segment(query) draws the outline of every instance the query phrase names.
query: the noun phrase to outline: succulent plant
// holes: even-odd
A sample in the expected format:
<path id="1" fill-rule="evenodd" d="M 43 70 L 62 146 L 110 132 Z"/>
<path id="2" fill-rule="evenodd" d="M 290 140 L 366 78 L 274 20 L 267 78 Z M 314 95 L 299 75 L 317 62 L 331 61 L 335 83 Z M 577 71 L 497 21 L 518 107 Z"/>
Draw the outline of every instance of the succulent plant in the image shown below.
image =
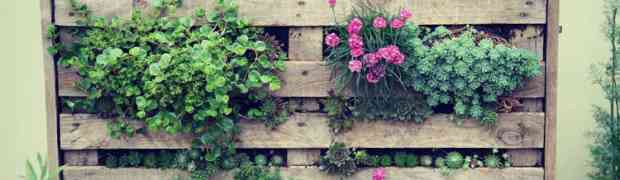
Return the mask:
<path id="1" fill-rule="evenodd" d="M 446 162 L 444 158 L 440 157 L 439 157 L 435 159 L 435 167 L 440 168 L 445 168 L 446 166 Z"/>
<path id="2" fill-rule="evenodd" d="M 255 164 L 259 166 L 266 166 L 268 163 L 267 157 L 265 155 L 259 154 L 260 155 L 256 155 L 254 159 Z"/>
<path id="3" fill-rule="evenodd" d="M 433 163 L 433 158 L 429 155 L 424 155 L 422 156 L 421 156 L 419 160 L 421 165 L 427 167 L 431 167 Z"/>
<path id="4" fill-rule="evenodd" d="M 278 155 L 274 155 L 273 157 L 272 155 L 271 161 L 271 165 L 276 166 L 282 166 L 284 165 L 284 161 L 283 157 Z"/>
<path id="5" fill-rule="evenodd" d="M 149 168 L 157 168 L 158 164 L 157 155 L 156 157 L 155 153 L 147 153 L 144 158 L 143 163 L 144 167 Z"/>
<path id="6" fill-rule="evenodd" d="M 111 154 L 108 154 L 105 159 L 105 163 L 104 161 L 106 167 L 109 168 L 117 168 L 119 166 L 118 163 L 118 159 L 115 155 Z"/>
<path id="7" fill-rule="evenodd" d="M 457 169 L 462 167 L 464 162 L 464 158 L 460 153 L 456 152 L 449 152 L 445 158 L 445 162 L 447 167 L 453 169 Z"/>
<path id="8" fill-rule="evenodd" d="M 499 168 L 501 165 L 500 158 L 497 156 L 493 154 L 494 155 L 487 155 L 484 160 L 484 164 L 486 167 L 493 168 Z"/>
<path id="9" fill-rule="evenodd" d="M 238 166 L 238 162 L 237 159 L 233 158 L 228 158 L 223 160 L 221 165 L 222 169 L 226 170 L 230 170 L 236 168 Z"/>
<path id="10" fill-rule="evenodd" d="M 406 157 L 406 166 L 409 167 L 413 167 L 418 166 L 418 157 L 414 154 L 408 154 Z"/>
<path id="11" fill-rule="evenodd" d="M 407 154 L 403 152 L 399 152 L 394 155 L 394 164 L 399 167 L 404 167 L 406 166 L 407 158 Z"/>

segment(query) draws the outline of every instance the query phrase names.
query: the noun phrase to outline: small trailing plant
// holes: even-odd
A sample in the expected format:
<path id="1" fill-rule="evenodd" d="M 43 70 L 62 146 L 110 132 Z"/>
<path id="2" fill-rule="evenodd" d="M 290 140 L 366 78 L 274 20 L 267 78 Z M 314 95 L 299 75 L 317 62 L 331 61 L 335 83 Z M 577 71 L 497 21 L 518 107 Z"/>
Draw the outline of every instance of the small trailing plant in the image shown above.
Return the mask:
<path id="1" fill-rule="evenodd" d="M 620 29 L 617 23 L 618 11 L 620 8 L 620 1 L 616 0 L 607 0 L 605 15 L 607 18 L 607 23 L 605 27 L 605 31 L 611 47 L 611 56 L 609 60 L 595 68 L 595 84 L 601 87 L 608 102 L 606 106 L 594 105 L 594 118 L 598 127 L 591 134 L 594 140 L 594 142 L 590 148 L 592 159 L 591 165 L 594 169 L 589 173 L 590 179 L 597 180 L 620 180 L 620 88 L 617 84 L 618 71 L 620 68 L 618 64 L 619 62 L 618 54 L 619 50 L 618 45 L 620 41 Z"/>
<path id="2" fill-rule="evenodd" d="M 77 29 L 73 33 L 80 40 L 70 45 L 51 47 L 50 52 L 58 53 L 60 65 L 75 69 L 82 78 L 76 85 L 88 95 L 85 99 L 65 102 L 69 109 L 85 109 L 116 120 L 109 122 L 108 129 L 111 136 L 117 138 L 123 135 L 131 135 L 144 131 L 134 126 L 130 121 L 143 121 L 148 131 L 161 131 L 171 134 L 187 133 L 195 135 L 196 139 L 191 150 L 177 154 L 175 167 L 195 172 L 197 177 L 207 176 L 223 165 L 224 160 L 235 157 L 235 136 L 239 131 L 236 120 L 243 119 L 262 121 L 267 126 L 273 128 L 287 120 L 289 114 L 283 102 L 271 96 L 270 92 L 280 89 L 282 81 L 276 74 L 285 69 L 284 62 L 287 57 L 279 43 L 259 28 L 249 26 L 247 21 L 238 17 L 238 7 L 231 1 L 219 0 L 215 8 L 207 13 L 201 8 L 191 17 L 173 17 L 176 7 L 180 5 L 180 0 L 154 0 L 155 15 L 134 11 L 130 19 L 108 18 L 91 15 L 89 8 L 76 0 L 71 0 L 73 11 L 78 20 L 77 24 L 90 27 L 86 29 Z M 128 154 L 109 161 L 109 166 L 138 166 L 144 163 L 137 154 Z M 57 38 L 56 28 L 49 28 L 51 38 Z"/>
<path id="3" fill-rule="evenodd" d="M 25 174 L 22 178 L 25 180 L 52 180 L 56 178 L 62 172 L 63 168 L 64 167 L 59 167 L 59 168 L 53 171 L 50 170 L 47 163 L 47 159 L 42 157 L 41 154 L 37 154 L 36 159 L 37 160 L 32 162 L 29 160 L 26 161 L 25 170 Z"/>
<path id="4" fill-rule="evenodd" d="M 506 46 L 507 42 L 503 39 L 468 28 L 451 31 L 444 27 L 432 29 L 416 26 L 407 20 L 412 17 L 412 12 L 403 8 L 398 15 L 390 14 L 371 1 L 360 1 L 345 25 L 339 26 L 329 29 L 324 41 L 328 47 L 327 63 L 332 69 L 339 93 L 347 87 L 353 92 L 355 99 L 343 112 L 352 111 L 344 118 L 414 120 L 420 122 L 432 113 L 432 107 L 451 103 L 458 119 L 475 118 L 486 124 L 493 124 L 496 120 L 497 102 L 500 96 L 504 96 L 521 86 L 526 79 L 534 77 L 540 73 L 539 57 L 530 51 Z M 394 99 L 402 99 L 402 103 Z"/>

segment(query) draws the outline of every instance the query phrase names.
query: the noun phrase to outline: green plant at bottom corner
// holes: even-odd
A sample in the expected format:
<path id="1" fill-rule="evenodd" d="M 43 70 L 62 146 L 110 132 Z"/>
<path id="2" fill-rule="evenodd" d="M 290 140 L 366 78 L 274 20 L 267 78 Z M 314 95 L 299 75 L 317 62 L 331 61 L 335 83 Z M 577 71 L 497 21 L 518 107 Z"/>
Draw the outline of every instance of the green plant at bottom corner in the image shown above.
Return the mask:
<path id="1" fill-rule="evenodd" d="M 32 161 L 28 160 L 26 162 L 25 171 L 25 175 L 23 176 L 24 180 L 52 180 L 56 178 L 61 173 L 64 168 L 63 166 L 57 168 L 59 169 L 51 169 L 48 165 L 47 158 L 42 158 L 41 154 L 37 154 L 36 159 L 36 161 Z"/>

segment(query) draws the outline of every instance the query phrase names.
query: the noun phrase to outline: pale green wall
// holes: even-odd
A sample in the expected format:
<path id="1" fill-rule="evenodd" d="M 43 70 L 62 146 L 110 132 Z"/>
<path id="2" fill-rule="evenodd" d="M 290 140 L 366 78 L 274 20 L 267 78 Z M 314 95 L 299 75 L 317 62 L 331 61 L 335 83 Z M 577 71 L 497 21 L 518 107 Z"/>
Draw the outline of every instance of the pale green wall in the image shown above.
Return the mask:
<path id="1" fill-rule="evenodd" d="M 560 22 L 563 27 L 563 32 L 560 36 L 558 111 L 558 146 L 557 161 L 558 167 L 557 180 L 578 180 L 587 179 L 586 174 L 588 170 L 589 154 L 587 147 L 591 139 L 584 135 L 588 131 L 595 125 L 592 119 L 592 103 L 604 104 L 600 90 L 592 85 L 590 73 L 590 64 L 603 61 L 609 56 L 607 43 L 602 32 L 604 20 L 602 0 L 561 0 L 560 11 Z"/>
<path id="2" fill-rule="evenodd" d="M 0 179 L 5 180 L 18 179 L 17 174 L 23 174 L 24 161 L 38 152 L 45 154 L 46 150 L 45 136 L 46 132 L 43 86 L 43 73 L 41 57 L 42 50 L 40 37 L 38 0 L 18 0 L 17 2 L 4 0 L 0 6 L 1 20 L 0 31 L 2 31 L 0 41 L 0 79 L 1 77 L 0 94 L 0 135 Z"/>
<path id="3" fill-rule="evenodd" d="M 0 179 L 6 180 L 17 179 L 15 175 L 21 173 L 24 160 L 38 152 L 45 152 L 45 138 L 46 131 L 44 117 L 43 81 L 39 26 L 39 15 L 38 0 L 10 0 L 0 6 L 1 30 L 0 46 L 0 74 L 1 81 L 0 106 L 1 115 L 0 122 Z M 581 180 L 586 178 L 588 155 L 587 146 L 590 140 L 583 134 L 594 126 L 591 116 L 591 103 L 602 103 L 600 92 L 591 85 L 588 73 L 590 64 L 596 61 L 604 60 L 608 56 L 606 43 L 601 33 L 601 25 L 604 19 L 601 12 L 602 8 L 602 0 L 561 0 L 561 23 L 564 27 L 564 31 L 560 36 L 559 100 L 558 131 L 558 180 Z"/>

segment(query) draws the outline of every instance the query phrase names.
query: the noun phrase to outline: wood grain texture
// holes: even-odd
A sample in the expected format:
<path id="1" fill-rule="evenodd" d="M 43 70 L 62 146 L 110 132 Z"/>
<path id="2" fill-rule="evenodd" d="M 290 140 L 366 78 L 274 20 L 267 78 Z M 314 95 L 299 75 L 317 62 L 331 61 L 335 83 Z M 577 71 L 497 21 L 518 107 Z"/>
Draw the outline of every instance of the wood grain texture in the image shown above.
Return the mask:
<path id="1" fill-rule="evenodd" d="M 279 75 L 283 81 L 283 87 L 278 91 L 274 92 L 274 95 L 281 97 L 315 97 L 320 98 L 329 96 L 329 92 L 335 88 L 335 83 L 331 77 L 331 71 L 328 66 L 326 66 L 324 62 L 316 61 L 286 61 L 287 70 Z M 75 87 L 75 83 L 80 79 L 79 75 L 74 71 L 70 69 L 59 68 L 59 79 L 60 97 L 82 97 L 86 95 Z M 513 96 L 520 98 L 539 98 L 544 97 L 545 78 L 541 75 L 530 80 L 521 88 L 514 91 Z"/>
<path id="2" fill-rule="evenodd" d="M 489 169 L 483 168 L 468 170 L 456 170 L 453 175 L 449 176 L 441 175 L 439 171 L 435 169 L 421 168 L 394 168 L 390 167 L 385 169 L 387 175 L 386 180 L 479 180 L 543 180 L 543 168 L 521 168 Z M 187 177 L 188 173 L 177 170 L 140 169 L 134 168 L 108 169 L 104 167 L 72 167 L 66 167 L 64 178 L 66 180 L 107 180 L 111 179 L 118 180 L 167 180 L 172 179 L 177 176 L 182 177 Z M 281 174 L 284 179 L 293 178 L 297 180 L 341 180 L 341 177 L 327 174 L 314 167 L 291 167 L 281 169 Z M 372 177 L 373 169 L 364 169 L 349 177 L 343 179 L 345 180 L 366 180 Z M 210 179 L 215 180 L 232 180 L 233 173 L 229 172 L 223 172 Z"/>
<path id="3" fill-rule="evenodd" d="M 541 149 L 511 149 L 506 151 L 506 152 L 510 157 L 512 163 L 512 167 L 532 167 L 542 165 L 543 159 L 543 150 Z"/>
<path id="4" fill-rule="evenodd" d="M 131 16 L 131 12 L 133 8 L 133 0 L 78 0 L 87 5 L 93 14 L 97 16 L 102 16 L 110 18 L 115 17 L 128 18 Z M 55 16 L 55 24 L 63 26 L 74 26 L 77 19 L 72 13 L 71 4 L 71 0 L 54 0 Z"/>
<path id="5" fill-rule="evenodd" d="M 47 159 L 48 167 L 51 172 L 55 172 L 58 168 L 60 163 L 59 159 L 60 155 L 59 153 L 58 128 L 57 95 L 55 66 L 53 54 L 48 53 L 47 49 L 53 45 L 53 41 L 48 38 L 47 33 L 48 26 L 53 25 L 52 0 L 40 0 L 39 3 L 41 14 L 40 18 L 41 29 L 42 47 L 43 51 L 41 61 L 43 61 L 44 86 L 45 100 L 45 119 L 47 130 L 46 136 L 47 148 Z M 60 178 L 56 177 L 51 180 L 56 180 Z"/>
<path id="6" fill-rule="evenodd" d="M 323 28 L 317 27 L 303 27 L 301 28 L 289 28 L 289 47 L 288 51 L 289 59 L 299 61 L 323 61 Z"/>
<path id="7" fill-rule="evenodd" d="M 435 115 L 421 124 L 417 124 L 409 122 L 372 121 L 362 123 L 356 122 L 351 130 L 338 137 L 340 141 L 345 142 L 349 147 L 380 148 L 386 147 L 393 148 L 495 148 L 543 148 L 543 125 L 544 113 L 510 113 L 499 115 L 496 127 L 487 127 L 480 125 L 477 120 L 465 120 L 461 126 L 456 125 L 453 115 Z"/>
<path id="8" fill-rule="evenodd" d="M 335 137 L 330 132 L 326 115 L 318 113 L 297 113 L 275 130 L 269 130 L 262 124 L 258 122 L 240 122 L 241 133 L 238 137 L 242 141 L 237 144 L 241 148 L 280 148 L 293 149 L 328 148 L 334 138 L 347 144 L 351 147 L 372 148 L 510 148 L 542 148 L 544 135 L 544 113 L 516 113 L 500 114 L 496 127 L 489 127 L 479 124 L 477 120 L 465 120 L 462 126 L 455 125 L 454 116 L 442 114 L 435 115 L 423 123 L 381 121 L 355 122 L 353 129 Z M 179 149 L 189 147 L 192 137 L 182 135 L 172 136 L 161 133 L 148 133 L 144 135 L 136 135 L 132 138 L 116 139 L 109 137 L 106 131 L 106 120 L 97 118 L 92 115 L 75 115 L 61 114 L 61 149 L 66 150 L 103 149 Z M 136 126 L 141 127 L 142 123 L 136 122 Z"/>
<path id="9" fill-rule="evenodd" d="M 414 23 L 424 25 L 469 24 L 544 24 L 546 20 L 546 0 L 425 0 L 377 0 L 375 5 L 381 5 L 389 9 L 396 10 L 402 7 L 410 8 L 415 14 L 411 19 Z M 259 26 L 326 26 L 334 24 L 334 19 L 330 8 L 326 1 L 314 0 L 238 0 L 239 10 L 240 15 L 248 19 L 252 25 Z M 95 15 L 128 17 L 132 8 L 131 0 L 117 0 L 113 1 L 105 0 L 81 0 L 91 7 Z M 70 15 L 69 0 L 57 0 L 56 5 L 56 12 L 57 25 L 74 26 L 74 20 Z M 340 0 L 335 8 L 337 19 L 342 22 L 350 13 L 353 5 L 356 0 Z M 203 7 L 203 1 L 207 1 L 207 9 L 214 7 L 216 1 L 212 0 L 190 0 L 186 6 L 178 10 L 178 14 L 190 14 L 196 7 Z"/>
<path id="10" fill-rule="evenodd" d="M 545 53 L 546 59 L 546 83 L 545 94 L 546 98 L 545 107 L 547 113 L 545 119 L 545 165 L 544 163 L 545 171 L 545 180 L 555 180 L 556 168 L 556 140 L 557 110 L 557 86 L 558 56 L 558 52 L 559 42 L 558 38 L 560 29 L 559 24 L 559 0 L 549 0 L 547 8 L 548 15 L 547 18 L 548 24 L 547 24 Z"/>
<path id="11" fill-rule="evenodd" d="M 309 166 L 318 164 L 319 161 L 321 156 L 321 150 L 319 149 L 288 149 L 287 152 L 287 166 Z"/>
<path id="12" fill-rule="evenodd" d="M 81 150 L 73 151 L 75 150 L 70 150 L 68 151 L 63 151 L 63 155 L 64 163 L 65 166 L 94 166 L 98 165 L 98 158 L 99 158 L 97 150 Z"/>

